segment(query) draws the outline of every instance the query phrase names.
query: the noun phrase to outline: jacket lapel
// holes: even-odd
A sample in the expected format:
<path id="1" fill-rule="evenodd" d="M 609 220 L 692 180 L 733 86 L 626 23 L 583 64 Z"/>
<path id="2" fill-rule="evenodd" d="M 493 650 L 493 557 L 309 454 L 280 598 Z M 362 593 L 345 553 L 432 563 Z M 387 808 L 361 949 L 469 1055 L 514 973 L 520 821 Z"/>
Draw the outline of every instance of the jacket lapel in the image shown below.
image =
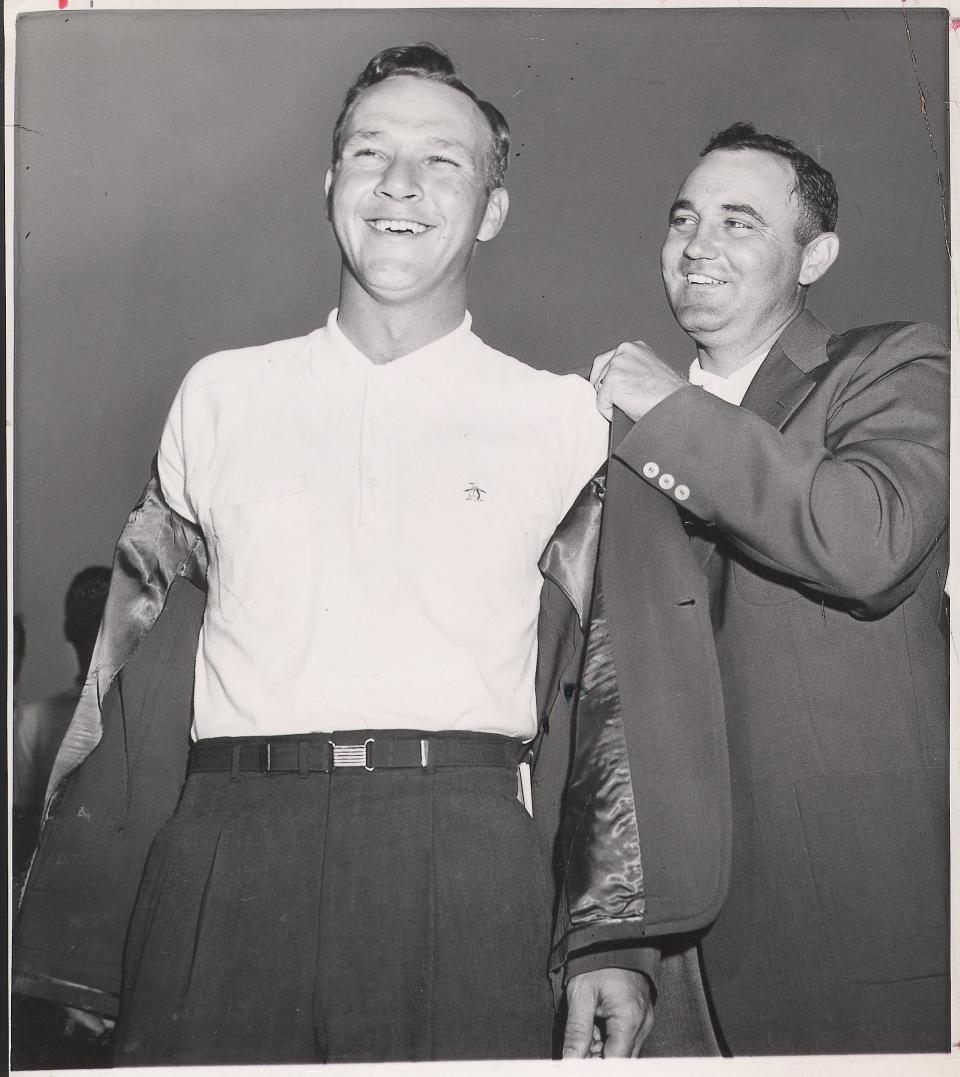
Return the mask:
<path id="1" fill-rule="evenodd" d="M 829 361 L 825 346 L 832 335 L 828 327 L 808 311 L 802 310 L 786 328 L 775 343 L 750 384 L 740 406 L 753 412 L 780 431 L 814 388 Z M 708 533 L 699 533 L 694 525 L 691 540 L 699 563 L 709 575 L 719 570 L 712 560 L 717 546 L 715 538 Z M 714 580 L 713 593 L 719 593 L 719 584 Z"/>
<path id="2" fill-rule="evenodd" d="M 776 342 L 748 388 L 741 405 L 761 417 L 779 431 L 813 390 L 828 361 L 826 345 L 831 335 L 830 330 L 811 313 L 804 309 L 787 327 Z"/>

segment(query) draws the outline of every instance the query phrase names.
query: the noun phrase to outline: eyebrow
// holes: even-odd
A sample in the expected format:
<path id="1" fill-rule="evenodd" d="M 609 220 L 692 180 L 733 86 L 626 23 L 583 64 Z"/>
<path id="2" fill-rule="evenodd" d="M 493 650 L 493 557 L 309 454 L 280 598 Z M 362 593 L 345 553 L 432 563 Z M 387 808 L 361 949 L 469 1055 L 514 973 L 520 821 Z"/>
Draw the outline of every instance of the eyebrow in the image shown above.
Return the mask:
<path id="1" fill-rule="evenodd" d="M 471 148 L 459 140 L 445 138 L 441 136 L 431 136 L 426 140 L 432 145 L 441 148 L 457 150 L 469 156 L 472 152 Z"/>
<path id="2" fill-rule="evenodd" d="M 461 141 L 440 136 L 428 136 L 426 140 L 428 144 L 439 148 L 457 150 L 467 155 L 471 152 L 469 147 Z M 385 135 L 384 131 L 376 129 L 353 131 L 345 140 L 343 145 L 347 146 L 358 140 L 374 140 Z"/>
<path id="3" fill-rule="evenodd" d="M 750 205 L 745 203 L 726 203 L 721 206 L 724 212 L 739 213 L 750 217 L 762 225 L 766 225 L 766 221 L 758 211 Z"/>
<path id="4" fill-rule="evenodd" d="M 344 140 L 345 146 L 356 140 L 367 139 L 373 139 L 382 135 L 382 131 L 372 129 L 368 130 L 364 130 L 351 132 Z"/>
<path id="5" fill-rule="evenodd" d="M 720 208 L 726 213 L 739 213 L 748 216 L 760 224 L 765 226 L 767 222 L 757 210 L 748 203 L 723 203 Z M 668 216 L 672 217 L 677 210 L 693 210 L 695 206 L 687 199 L 678 199 L 671 205 Z"/>

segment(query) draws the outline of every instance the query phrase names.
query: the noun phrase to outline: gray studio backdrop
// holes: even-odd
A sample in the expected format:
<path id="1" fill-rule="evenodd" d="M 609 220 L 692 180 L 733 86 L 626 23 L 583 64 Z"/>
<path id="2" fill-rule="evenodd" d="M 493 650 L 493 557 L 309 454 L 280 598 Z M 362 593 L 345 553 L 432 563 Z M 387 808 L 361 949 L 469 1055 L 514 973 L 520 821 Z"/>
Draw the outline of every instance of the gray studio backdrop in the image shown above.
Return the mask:
<path id="1" fill-rule="evenodd" d="M 644 338 L 681 366 L 691 351 L 666 310 L 657 265 L 666 212 L 684 173 L 711 132 L 739 118 L 794 138 L 834 172 L 841 194 L 841 257 L 810 305 L 836 328 L 895 318 L 948 323 L 949 297 L 942 188 L 947 182 L 947 12 L 886 10 L 447 10 L 220 12 L 101 12 L 69 9 L 20 17 L 17 35 L 15 217 L 15 601 L 28 626 L 22 696 L 41 696 L 70 681 L 74 666 L 61 635 L 62 601 L 70 576 L 83 565 L 111 560 L 114 541 L 145 480 L 172 394 L 190 365 L 209 351 L 304 334 L 323 322 L 336 299 L 339 258 L 325 218 L 322 186 L 331 130 L 344 89 L 372 54 L 390 44 L 427 40 L 448 49 L 469 83 L 505 111 L 515 136 L 508 179 L 512 202 L 505 232 L 478 252 L 471 299 L 475 328 L 488 342 L 537 366 L 571 370 L 622 339 Z"/>

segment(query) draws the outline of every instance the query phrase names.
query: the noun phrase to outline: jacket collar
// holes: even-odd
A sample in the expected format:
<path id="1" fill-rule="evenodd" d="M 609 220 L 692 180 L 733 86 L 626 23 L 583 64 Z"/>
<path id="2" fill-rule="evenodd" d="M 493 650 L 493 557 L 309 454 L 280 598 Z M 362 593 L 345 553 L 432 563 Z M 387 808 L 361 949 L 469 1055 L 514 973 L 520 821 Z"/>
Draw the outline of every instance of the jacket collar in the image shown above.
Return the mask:
<path id="1" fill-rule="evenodd" d="M 786 328 L 771 349 L 743 398 L 742 405 L 758 415 L 777 429 L 781 429 L 814 388 L 825 365 L 829 362 L 826 346 L 832 334 L 829 328 L 810 312 L 803 309 Z"/>

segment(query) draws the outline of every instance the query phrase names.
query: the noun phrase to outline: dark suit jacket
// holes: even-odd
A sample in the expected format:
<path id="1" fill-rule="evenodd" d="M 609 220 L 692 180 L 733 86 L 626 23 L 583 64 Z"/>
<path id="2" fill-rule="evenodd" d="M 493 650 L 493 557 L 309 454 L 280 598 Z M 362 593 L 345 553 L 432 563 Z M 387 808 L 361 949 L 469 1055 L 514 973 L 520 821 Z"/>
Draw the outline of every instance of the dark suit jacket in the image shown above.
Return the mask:
<path id="1" fill-rule="evenodd" d="M 51 775 L 44 828 L 17 920 L 14 943 L 14 986 L 17 991 L 107 1013 L 116 1012 L 124 938 L 150 843 L 174 810 L 183 783 L 189 742 L 194 659 L 204 607 L 205 549 L 199 530 L 168 508 L 155 474 L 128 520 L 117 546 L 109 597 L 88 680 Z M 569 773 L 581 806 L 574 839 L 561 854 L 571 876 L 559 905 L 557 942 L 551 966 L 557 988 L 561 972 L 613 964 L 653 971 L 650 951 L 617 945 L 623 934 L 671 931 L 707 923 L 714 913 L 728 858 L 728 842 L 712 846 L 700 837 L 701 822 L 674 816 L 664 824 L 638 827 L 638 818 L 656 822 L 648 805 L 666 805 L 677 769 L 692 774 L 710 806 L 726 802 L 726 771 L 713 774 L 718 752 L 703 750 L 701 737 L 690 735 L 677 747 L 678 768 L 666 767 L 636 788 L 642 811 L 636 811 L 629 765 L 624 761 L 613 778 L 605 761 L 611 753 L 623 758 L 624 726 L 619 709 L 595 711 L 596 722 L 573 741 L 569 717 L 578 693 L 577 666 L 593 580 L 601 507 L 599 483 L 590 483 L 569 512 L 540 560 L 544 575 L 536 688 L 544 735 L 537 744 L 534 817 L 547 855 L 553 845 Z M 656 665 L 685 645 L 683 636 L 648 647 L 649 661 Z M 654 592 L 672 596 L 678 585 L 671 572 L 653 572 Z M 651 709 L 650 729 L 675 723 L 677 707 Z M 705 856 L 695 864 L 673 857 L 675 847 L 694 847 L 699 840 Z M 647 890 L 640 894 L 631 883 L 645 873 Z"/>
<path id="2" fill-rule="evenodd" d="M 724 909 L 702 939 L 703 966 L 721 1032 L 734 1054 L 947 1049 L 948 1030 L 946 619 L 943 594 L 947 553 L 949 370 L 944 336 L 930 326 L 888 323 L 835 335 L 806 311 L 789 325 L 762 365 L 739 408 L 694 387 L 679 390 L 636 423 L 614 449 L 605 509 L 601 564 L 620 688 L 628 720 L 648 705 L 649 683 L 634 668 L 650 622 L 674 616 L 673 608 L 637 609 L 635 591 L 655 544 L 684 543 L 698 556 L 710 590 L 712 634 L 702 642 L 702 660 L 686 670 L 691 694 L 719 666 L 732 785 L 733 867 Z M 679 774 L 672 811 L 697 813 L 699 793 Z M 655 767 L 669 748 L 637 737 L 630 759 Z M 652 496 L 673 510 L 670 534 L 642 511 Z"/>

